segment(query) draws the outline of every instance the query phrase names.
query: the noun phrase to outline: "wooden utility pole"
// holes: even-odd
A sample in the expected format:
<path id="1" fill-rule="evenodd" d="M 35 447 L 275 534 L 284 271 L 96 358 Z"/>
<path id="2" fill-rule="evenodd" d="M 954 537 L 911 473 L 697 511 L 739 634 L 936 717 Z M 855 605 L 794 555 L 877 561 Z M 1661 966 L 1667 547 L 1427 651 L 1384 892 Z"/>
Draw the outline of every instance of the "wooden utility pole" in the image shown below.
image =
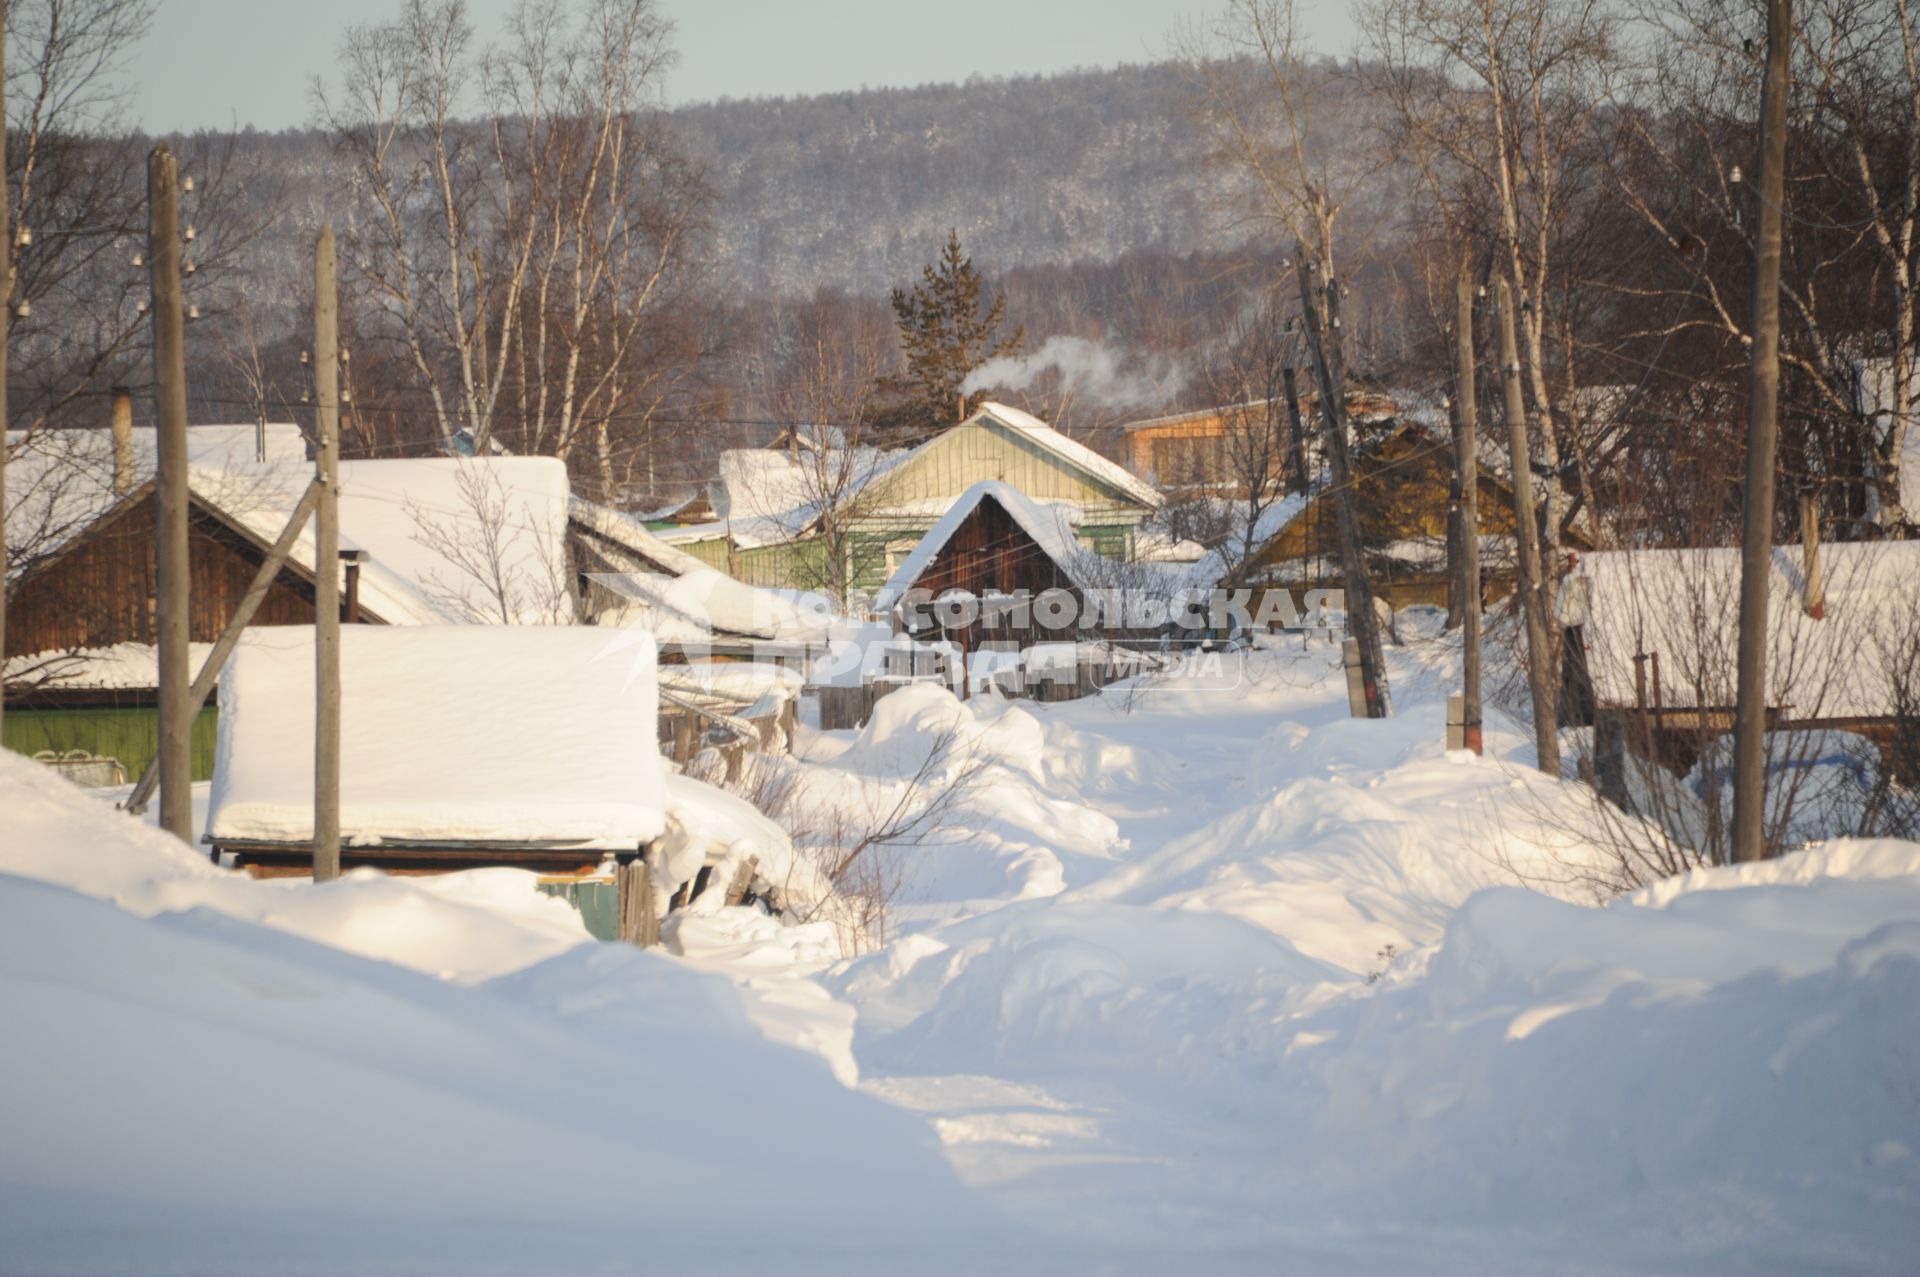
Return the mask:
<path id="1" fill-rule="evenodd" d="M 1779 300 L 1782 250 L 1786 118 L 1792 39 L 1791 0 L 1769 0 L 1767 61 L 1762 94 L 1758 213 L 1753 290 L 1746 469 L 1743 506 L 1743 526 L 1734 753 L 1732 856 L 1739 863 L 1765 858 L 1765 764 L 1767 632 L 1775 498 L 1780 325 Z"/>
<path id="2" fill-rule="evenodd" d="M 6 182 L 6 128 L 0 126 L 0 671 L 4 669 L 6 645 L 6 599 L 9 559 L 5 525 L 5 472 L 7 457 L 6 433 L 8 425 L 6 388 L 8 384 L 7 352 L 12 303 L 11 232 L 9 224 L 10 198 Z M 0 86 L 5 85 L 5 32 L 7 12 L 7 0 L 0 0 Z M 0 673 L 0 727 L 4 726 L 4 676 Z M 0 109 L 0 125 L 3 125 L 4 111 Z"/>
<path id="3" fill-rule="evenodd" d="M 1289 433 L 1288 440 L 1288 458 L 1291 472 L 1292 490 L 1304 494 L 1309 490 L 1311 479 L 1306 456 L 1305 440 L 1298 400 L 1295 369 L 1289 364 L 1281 369 Z"/>
<path id="4" fill-rule="evenodd" d="M 318 502 L 319 486 L 311 483 L 303 493 L 287 523 L 264 559 L 191 685 L 187 713 L 196 717 L 216 685 L 219 673 L 278 576 Z M 152 795 L 157 778 L 158 757 L 150 762 L 121 808 L 130 814 L 137 815 L 144 811 Z"/>
<path id="5" fill-rule="evenodd" d="M 340 729 L 341 725 L 338 482 L 339 389 L 336 256 L 333 230 L 328 223 L 319 232 L 315 257 L 316 283 L 313 352 L 317 430 L 316 483 L 319 488 L 315 535 L 316 691 L 314 773 L 313 878 L 317 884 L 338 878 L 340 871 Z"/>
<path id="6" fill-rule="evenodd" d="M 1527 637 L 1527 666 L 1534 720 L 1538 769 L 1551 776 L 1559 776 L 1557 689 L 1553 675 L 1551 618 L 1541 557 L 1529 441 L 1515 331 L 1513 295 L 1505 277 L 1496 280 L 1502 364 L 1514 500 L 1518 587 Z"/>
<path id="7" fill-rule="evenodd" d="M 1473 327 L 1473 286 L 1464 265 L 1457 284 L 1456 365 L 1453 424 L 1456 474 L 1459 491 L 1456 524 L 1459 535 L 1458 583 L 1460 594 L 1459 611 L 1463 643 L 1463 746 L 1476 754 L 1482 753 L 1481 642 L 1482 622 L 1477 502 L 1477 398 Z"/>
<path id="8" fill-rule="evenodd" d="M 1390 717 L 1391 706 L 1372 588 L 1366 568 L 1355 511 L 1345 399 L 1345 375 L 1338 289 L 1331 279 L 1322 285 L 1319 260 L 1302 240 L 1296 244 L 1296 261 L 1309 354 L 1318 383 L 1342 563 L 1349 634 L 1357 640 L 1368 718 Z"/>
<path id="9" fill-rule="evenodd" d="M 151 311 L 157 423 L 156 500 L 156 613 L 158 682 L 160 826 L 184 841 L 192 840 L 190 666 L 187 419 L 183 306 L 176 164 L 164 143 L 152 150 L 149 166 Z"/>

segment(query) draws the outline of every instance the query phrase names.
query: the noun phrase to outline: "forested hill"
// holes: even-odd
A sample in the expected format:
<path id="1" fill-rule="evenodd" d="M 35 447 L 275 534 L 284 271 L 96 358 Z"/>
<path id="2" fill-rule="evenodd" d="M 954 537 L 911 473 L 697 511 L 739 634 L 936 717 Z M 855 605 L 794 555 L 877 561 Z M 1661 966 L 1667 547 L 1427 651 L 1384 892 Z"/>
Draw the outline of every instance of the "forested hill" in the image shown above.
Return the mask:
<path id="1" fill-rule="evenodd" d="M 1133 249 L 1162 249 L 1179 253 L 1233 244 L 1213 206 L 1200 129 L 1192 118 L 1193 90 L 1179 66 L 1149 66 L 783 99 L 731 101 L 683 107 L 674 113 L 674 126 L 684 148 L 705 165 L 719 198 L 713 259 L 744 292 L 799 292 L 827 282 L 859 291 L 881 290 L 907 280 L 931 257 L 950 226 L 959 226 L 972 253 L 995 268 L 1110 259 Z"/>

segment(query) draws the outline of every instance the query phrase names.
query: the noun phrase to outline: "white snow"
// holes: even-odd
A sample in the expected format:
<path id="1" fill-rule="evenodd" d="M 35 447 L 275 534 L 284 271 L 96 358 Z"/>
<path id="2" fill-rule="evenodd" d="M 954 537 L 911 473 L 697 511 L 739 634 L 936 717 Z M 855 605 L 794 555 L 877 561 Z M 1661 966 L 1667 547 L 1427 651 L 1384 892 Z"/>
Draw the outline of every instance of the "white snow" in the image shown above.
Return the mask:
<path id="1" fill-rule="evenodd" d="M 886 1255 L 911 1247 L 946 1254 L 1008 1236 L 1006 1224 L 954 1181 L 924 1123 L 847 1089 L 816 1058 L 766 1040 L 728 980 L 634 948 L 584 943 L 513 954 L 515 971 L 468 988 L 350 952 L 371 935 L 482 949 L 504 932 L 489 910 L 439 905 L 421 886 L 376 878 L 297 888 L 185 868 L 185 851 L 15 758 L 0 755 L 0 803 L 9 815 L 0 871 L 0 1001 L 8 1026 L 0 1052 L 0 1247 L 9 1271 L 427 1273 L 610 1271 L 643 1262 L 715 1271 L 828 1270 L 850 1240 Z M 126 909 L 99 897 L 100 877 L 166 877 L 169 898 Z M 34 857 L 91 883 L 85 893 L 18 875 Z M 885 1203 L 849 1237 L 850 1202 Z M 227 903 L 253 898 L 260 922 Z M 329 911 L 331 926 L 298 926 Z"/>
<path id="2" fill-rule="evenodd" d="M 1804 560 L 1799 548 L 1777 547 L 1770 559 L 1768 704 L 1791 707 L 1790 717 L 1802 719 L 1886 715 L 1894 711 L 1897 669 L 1920 630 L 1920 543 L 1854 542 L 1822 545 L 1819 555 L 1825 590 L 1825 619 L 1810 618 L 1803 609 Z M 1740 577 L 1738 548 L 1619 551 L 1582 555 L 1568 585 L 1579 604 L 1570 620 L 1582 621 L 1596 699 L 1603 704 L 1632 707 L 1636 702 L 1636 654 L 1659 654 L 1662 701 L 1668 706 L 1732 706 Z M 1650 662 L 1646 676 L 1649 704 L 1652 698 Z"/>
<path id="3" fill-rule="evenodd" d="M 1087 471 L 1131 499 L 1149 508 L 1156 508 L 1163 502 L 1160 494 L 1150 485 L 1120 465 L 1056 430 L 1040 419 L 1024 411 L 1001 403 L 989 401 L 982 406 L 978 415 L 992 419 L 1030 443 L 1053 453 L 1077 467 Z"/>
<path id="4" fill-rule="evenodd" d="M 655 655 L 651 638 L 643 633 L 568 627 L 342 626 L 341 636 L 342 730 L 341 828 L 346 842 L 407 838 L 497 841 L 555 841 L 607 849 L 633 849 L 665 831 L 667 801 L 656 735 Z M 314 686 L 313 630 L 306 626 L 248 630 L 223 672 L 219 694 L 222 713 L 209 825 L 211 838 L 304 841 L 312 839 Z"/>
<path id="5" fill-rule="evenodd" d="M 639 627 L 653 631 L 662 642 L 698 643 L 729 636 L 784 642 L 814 642 L 825 638 L 831 623 L 830 606 L 823 596 L 812 596 L 803 602 L 777 592 L 747 585 L 714 569 L 702 565 L 675 576 L 659 573 L 631 573 L 600 578 L 628 601 L 621 607 L 604 612 L 596 621 L 603 626 Z"/>
<path id="6" fill-rule="evenodd" d="M 0 1009 L 19 1030 L 0 1047 L 0 1246 L 26 1268 L 137 1270 L 158 1253 L 193 1271 L 575 1271 L 647 1259 L 678 1272 L 1539 1273 L 1909 1272 L 1920 1247 L 1920 843 L 1838 842 L 1761 865 L 1702 871 L 1605 902 L 1584 885 L 1607 860 L 1589 791 L 1533 772 L 1526 737 L 1489 706 L 1486 757 L 1444 753 L 1444 698 L 1457 679 L 1457 650 L 1441 639 L 1388 651 L 1399 717 L 1378 723 L 1347 718 L 1337 642 L 1290 635 L 1231 670 L 1157 675 L 1066 705 L 958 699 L 935 685 L 895 690 L 860 733 L 801 733 L 792 842 L 815 846 L 836 813 L 858 824 L 957 786 L 933 830 L 881 852 L 904 873 L 879 947 L 846 959 L 833 926 L 708 905 L 673 921 L 669 957 L 567 942 L 559 919 L 482 875 L 458 885 L 355 877 L 330 887 L 237 880 L 17 760 L 0 760 Z M 686 802 L 715 843 L 700 859 L 767 854 L 779 831 L 708 791 Z M 313 1231 L 294 1211 L 321 1204 L 355 1226 Z M 387 946 L 413 973 L 365 960 Z M 936 1139 L 958 1186 L 926 1154 Z"/>

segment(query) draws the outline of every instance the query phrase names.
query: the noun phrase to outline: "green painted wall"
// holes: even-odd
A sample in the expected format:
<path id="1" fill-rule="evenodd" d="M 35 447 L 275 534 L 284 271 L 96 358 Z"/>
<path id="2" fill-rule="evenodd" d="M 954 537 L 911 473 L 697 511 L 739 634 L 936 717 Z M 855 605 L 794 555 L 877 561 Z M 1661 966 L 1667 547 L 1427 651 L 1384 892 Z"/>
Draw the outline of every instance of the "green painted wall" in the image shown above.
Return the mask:
<path id="1" fill-rule="evenodd" d="M 157 751 L 158 711 L 150 707 L 100 707 L 45 709 L 8 706 L 0 745 L 28 756 L 43 750 L 83 750 L 98 756 L 117 758 L 125 767 L 129 780 L 138 778 Z M 203 708 L 193 727 L 192 779 L 205 780 L 212 778 L 217 728 L 217 708 Z"/>

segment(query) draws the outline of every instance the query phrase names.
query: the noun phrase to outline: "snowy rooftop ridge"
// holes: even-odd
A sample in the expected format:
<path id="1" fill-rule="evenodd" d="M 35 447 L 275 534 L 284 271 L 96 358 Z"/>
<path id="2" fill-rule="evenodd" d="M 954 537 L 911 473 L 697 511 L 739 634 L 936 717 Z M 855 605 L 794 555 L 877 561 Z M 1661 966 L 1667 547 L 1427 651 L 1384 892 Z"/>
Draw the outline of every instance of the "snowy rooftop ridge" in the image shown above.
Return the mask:
<path id="1" fill-rule="evenodd" d="M 1094 475 L 1109 485 L 1149 508 L 1157 508 L 1163 501 L 1158 491 L 1120 465 L 1067 436 L 1031 414 L 998 402 L 990 401 L 983 405 L 978 415 L 988 415 L 1004 427 L 1021 432 L 1024 438 Z"/>

